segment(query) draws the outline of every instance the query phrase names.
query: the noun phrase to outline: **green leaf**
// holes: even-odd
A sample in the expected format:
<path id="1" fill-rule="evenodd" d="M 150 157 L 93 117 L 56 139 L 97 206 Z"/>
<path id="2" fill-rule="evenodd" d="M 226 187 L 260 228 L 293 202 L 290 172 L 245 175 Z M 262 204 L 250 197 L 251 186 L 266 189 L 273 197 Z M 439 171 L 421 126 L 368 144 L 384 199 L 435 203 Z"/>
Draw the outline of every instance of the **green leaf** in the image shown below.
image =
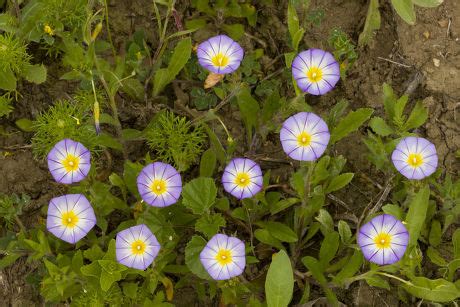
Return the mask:
<path id="1" fill-rule="evenodd" d="M 422 299 L 437 302 L 443 302 L 447 303 L 451 302 L 460 297 L 460 291 L 455 285 L 455 284 L 444 279 L 439 279 L 431 280 L 427 278 L 423 277 L 416 277 L 411 280 L 411 283 L 407 284 L 405 283 L 402 285 L 405 290 L 414 296 Z"/>
<path id="2" fill-rule="evenodd" d="M 286 198 L 288 199 L 283 199 L 270 206 L 270 211 L 271 215 L 274 215 L 290 207 L 295 204 L 300 202 L 300 199 L 298 198 Z"/>
<path id="3" fill-rule="evenodd" d="M 40 84 L 46 81 L 47 75 L 47 71 L 44 65 L 42 64 L 35 64 L 37 65 L 33 65 L 27 66 L 27 67 L 24 72 L 24 77 L 25 77 L 27 81 L 32 82 L 38 84 Z"/>
<path id="4" fill-rule="evenodd" d="M 330 303 L 334 306 L 338 304 L 338 301 L 334 293 L 328 286 L 327 284 L 327 280 L 323 273 L 322 268 L 318 260 L 310 256 L 305 256 L 307 257 L 302 258 L 302 262 L 308 269 L 311 273 L 314 278 L 319 282 L 323 289 L 329 302 Z"/>
<path id="5" fill-rule="evenodd" d="M 281 250 L 285 249 L 281 242 L 270 234 L 270 232 L 266 229 L 258 229 L 254 231 L 254 235 L 256 239 L 265 244 L 271 246 L 275 247 L 280 250 Z"/>
<path id="6" fill-rule="evenodd" d="M 34 125 L 33 121 L 30 120 L 25 118 L 21 118 L 15 122 L 16 126 L 21 129 L 21 130 L 26 132 L 30 132 L 34 131 Z"/>
<path id="7" fill-rule="evenodd" d="M 245 32 L 244 26 L 241 24 L 235 24 L 227 25 L 229 24 L 225 24 L 221 26 L 223 27 L 222 28 L 233 40 L 237 41 L 241 39 Z"/>
<path id="8" fill-rule="evenodd" d="M 319 259 L 320 263 L 322 266 L 323 270 L 325 270 L 329 264 L 332 259 L 334 258 L 339 246 L 340 240 L 339 235 L 338 233 L 334 231 L 334 232 L 327 233 L 321 245 L 321 246 L 319 254 Z"/>
<path id="9" fill-rule="evenodd" d="M 185 185 L 182 192 L 183 199 L 182 203 L 188 208 L 191 209 L 194 214 L 202 214 L 208 212 L 211 207 L 215 202 L 217 194 L 217 189 L 215 184 L 214 179 L 210 178 L 201 177 L 192 180 Z"/>
<path id="10" fill-rule="evenodd" d="M 428 118 L 428 110 L 424 107 L 422 102 L 418 101 L 412 111 L 404 126 L 404 130 L 407 131 L 411 129 L 417 128 L 424 124 Z"/>
<path id="11" fill-rule="evenodd" d="M 123 139 L 128 141 L 135 140 L 141 140 L 143 136 L 143 132 L 139 130 L 135 129 L 132 129 L 128 128 L 129 129 L 123 129 L 122 132 L 122 137 Z"/>
<path id="12" fill-rule="evenodd" d="M 349 112 L 338 124 L 337 126 L 332 129 L 330 143 L 333 144 L 342 139 L 348 135 L 352 132 L 357 131 L 362 124 L 369 119 L 373 112 L 373 109 L 369 108 L 361 108 L 357 110 Z"/>
<path id="13" fill-rule="evenodd" d="M 426 252 L 427 255 L 431 262 L 439 266 L 443 267 L 447 266 L 448 263 L 447 262 L 441 255 L 438 251 L 431 246 L 429 246 Z"/>
<path id="14" fill-rule="evenodd" d="M 350 227 L 346 221 L 340 220 L 338 223 L 338 231 L 343 244 L 348 244 L 352 236 L 352 233 Z"/>
<path id="15" fill-rule="evenodd" d="M 370 0 L 367 15 L 363 31 L 359 36 L 358 43 L 359 46 L 363 46 L 368 44 L 371 39 L 372 39 L 374 31 L 379 30 L 381 23 L 381 19 L 379 9 L 379 0 Z"/>
<path id="16" fill-rule="evenodd" d="M 353 277 L 359 270 L 363 262 L 363 256 L 360 250 L 355 250 L 353 254 L 342 269 L 340 271 L 334 278 L 333 281 L 336 283 L 341 284 L 345 279 Z"/>
<path id="17" fill-rule="evenodd" d="M 99 145 L 100 145 L 114 149 L 120 150 L 120 152 L 123 148 L 122 144 L 120 142 L 110 135 L 105 133 L 101 133 L 101 134 L 97 136 L 97 141 Z"/>
<path id="18" fill-rule="evenodd" d="M 325 193 L 330 193 L 341 189 L 347 185 L 349 184 L 349 183 L 353 178 L 354 174 L 352 173 L 344 173 L 333 178 L 326 189 Z"/>
<path id="19" fill-rule="evenodd" d="M 137 297 L 138 288 L 138 284 L 133 282 L 128 282 L 130 283 L 123 283 L 122 287 L 124 295 L 125 295 L 129 298 L 134 299 Z"/>
<path id="20" fill-rule="evenodd" d="M 424 223 L 426 216 L 428 208 L 430 192 L 430 188 L 426 185 L 421 188 L 419 192 L 415 194 L 409 204 L 409 208 L 408 212 L 406 216 L 406 227 L 409 233 L 409 246 L 415 246 L 419 237 L 420 233 L 423 228 Z"/>
<path id="21" fill-rule="evenodd" d="M 454 233 L 452 236 L 453 254 L 454 258 L 456 259 L 460 259 L 460 228 L 458 228 Z"/>
<path id="22" fill-rule="evenodd" d="M 17 81 L 16 77 L 13 72 L 10 68 L 5 69 L 7 70 L 0 71 L 0 89 L 2 89 L 8 91 L 12 91 L 16 90 L 17 82 Z"/>
<path id="23" fill-rule="evenodd" d="M 211 149 L 207 149 L 203 154 L 201 158 L 200 167 L 200 177 L 212 177 L 213 174 L 215 170 L 217 159 L 215 152 Z"/>
<path id="24" fill-rule="evenodd" d="M 328 211 L 325 210 L 320 208 L 318 216 L 315 218 L 321 225 L 321 231 L 323 234 L 324 235 L 330 232 L 334 231 L 334 223 L 332 218 Z"/>
<path id="25" fill-rule="evenodd" d="M 139 102 L 144 100 L 144 87 L 138 79 L 134 78 L 128 78 L 123 81 L 121 90 L 131 97 L 132 98 Z"/>
<path id="26" fill-rule="evenodd" d="M 297 242 L 297 239 L 298 241 L 297 235 L 291 228 L 284 224 L 279 222 L 273 222 L 269 221 L 271 222 L 261 222 L 255 223 L 268 230 L 271 235 L 277 239 L 283 242 L 290 242 L 288 243 Z"/>
<path id="27" fill-rule="evenodd" d="M 203 279 L 210 279 L 209 275 L 206 271 L 201 262 L 199 256 L 202 250 L 203 250 L 207 243 L 201 236 L 194 235 L 188 243 L 185 249 L 185 262 L 190 271 L 199 277 Z"/>
<path id="28" fill-rule="evenodd" d="M 404 213 L 403 209 L 399 206 L 392 204 L 387 204 L 382 207 L 383 212 L 387 214 L 393 215 L 395 217 L 400 220 L 403 220 L 404 218 Z"/>
<path id="29" fill-rule="evenodd" d="M 440 5 L 445 1 L 443 0 L 412 0 L 413 4 L 417 5 L 418 6 L 431 8 L 436 7 Z"/>
<path id="30" fill-rule="evenodd" d="M 288 26 L 288 30 L 290 34 L 291 40 L 293 40 L 293 39 L 296 34 L 300 29 L 299 23 L 299 19 L 295 8 L 291 1 L 289 1 L 288 5 L 287 18 Z"/>
<path id="31" fill-rule="evenodd" d="M 258 125 L 258 116 L 260 109 L 258 102 L 253 98 L 248 87 L 244 87 L 237 96 L 237 100 L 243 121 L 246 127 L 248 138 L 250 140 L 252 140 L 253 127 L 255 129 Z M 251 141 L 247 142 L 251 144 Z"/>
<path id="32" fill-rule="evenodd" d="M 390 290 L 390 286 L 387 280 L 386 280 L 376 275 L 365 276 L 365 280 L 368 285 L 373 287 L 377 287 L 385 289 Z"/>
<path id="33" fill-rule="evenodd" d="M 206 215 L 203 215 L 196 221 L 195 226 L 195 230 L 201 232 L 206 235 L 207 238 L 211 238 L 214 235 L 218 233 L 221 227 L 225 227 L 226 223 L 225 219 L 223 217 L 221 214 L 214 214 L 210 215 L 204 214 Z"/>
<path id="34" fill-rule="evenodd" d="M 299 44 L 303 37 L 305 33 L 305 30 L 301 28 L 301 29 L 298 30 L 292 38 L 292 42 L 293 48 L 294 50 L 298 50 L 298 48 Z"/>
<path id="35" fill-rule="evenodd" d="M 265 290 L 267 305 L 269 307 L 283 307 L 288 306 L 292 298 L 294 287 L 294 280 L 291 262 L 288 256 L 284 250 L 281 251 L 273 255 L 271 264 L 268 270 L 265 285 Z"/>
<path id="36" fill-rule="evenodd" d="M 153 96 L 157 96 L 164 88 L 168 84 L 173 80 L 182 69 L 188 61 L 191 55 L 191 51 L 192 47 L 190 37 L 182 40 L 177 44 L 171 57 L 167 68 L 159 69 L 155 74 L 153 82 Z"/>
<path id="37" fill-rule="evenodd" d="M 429 237 L 429 242 L 433 247 L 437 247 L 441 242 L 442 231 L 440 222 L 437 220 L 433 220 L 431 226 Z"/>
<path id="38" fill-rule="evenodd" d="M 391 0 L 391 2 L 394 8 L 398 14 L 403 20 L 409 24 L 414 25 L 416 20 L 416 17 L 414 9 L 413 0 Z"/>
<path id="39" fill-rule="evenodd" d="M 381 136 L 387 136 L 395 132 L 393 130 L 390 126 L 389 127 L 383 118 L 379 117 L 374 117 L 370 120 L 369 125 L 375 133 L 376 133 Z"/>

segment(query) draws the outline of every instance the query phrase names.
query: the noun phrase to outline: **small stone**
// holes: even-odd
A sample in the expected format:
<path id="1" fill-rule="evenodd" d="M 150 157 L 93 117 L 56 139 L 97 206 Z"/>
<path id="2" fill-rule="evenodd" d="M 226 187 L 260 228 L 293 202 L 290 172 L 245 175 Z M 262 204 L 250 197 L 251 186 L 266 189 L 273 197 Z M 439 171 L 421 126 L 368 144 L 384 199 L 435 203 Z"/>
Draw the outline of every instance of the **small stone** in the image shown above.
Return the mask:
<path id="1" fill-rule="evenodd" d="M 423 32 L 423 36 L 427 39 L 431 38 L 430 37 L 430 33 L 428 31 L 424 31 L 426 32 Z"/>
<path id="2" fill-rule="evenodd" d="M 436 58 L 433 58 L 433 63 L 435 67 L 439 67 L 440 65 L 440 60 Z"/>
<path id="3" fill-rule="evenodd" d="M 448 19 L 441 19 L 443 20 L 439 20 L 438 23 L 442 28 L 446 28 L 447 27 L 449 22 Z"/>

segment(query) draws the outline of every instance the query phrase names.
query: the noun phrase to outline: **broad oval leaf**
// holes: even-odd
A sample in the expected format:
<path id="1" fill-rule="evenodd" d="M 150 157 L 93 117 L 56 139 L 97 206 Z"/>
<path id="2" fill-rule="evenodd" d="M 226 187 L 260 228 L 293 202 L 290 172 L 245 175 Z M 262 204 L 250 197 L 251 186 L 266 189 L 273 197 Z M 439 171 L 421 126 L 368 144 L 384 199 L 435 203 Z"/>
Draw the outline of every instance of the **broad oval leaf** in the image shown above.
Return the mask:
<path id="1" fill-rule="evenodd" d="M 404 289 L 411 294 L 419 298 L 431 301 L 438 302 L 451 302 L 460 297 L 460 291 L 455 285 L 455 284 L 444 279 L 437 279 L 433 280 L 423 277 L 416 277 L 411 280 L 411 283 L 407 284 L 403 284 Z"/>
<path id="2" fill-rule="evenodd" d="M 391 2 L 394 8 L 400 17 L 406 22 L 411 25 L 415 24 L 416 18 L 415 12 L 414 9 L 413 0 L 391 0 Z"/>
<path id="3" fill-rule="evenodd" d="M 265 283 L 265 289 L 267 304 L 268 307 L 283 307 L 288 306 L 292 298 L 294 283 L 293 272 L 290 259 L 284 250 L 281 251 L 273 255 L 273 259 L 268 271 Z"/>
<path id="4" fill-rule="evenodd" d="M 196 214 L 202 214 L 209 211 L 209 210 L 214 203 L 217 195 L 217 189 L 214 180 L 211 178 L 200 177 L 192 180 L 185 185 L 182 193 L 184 206 L 190 209 Z"/>

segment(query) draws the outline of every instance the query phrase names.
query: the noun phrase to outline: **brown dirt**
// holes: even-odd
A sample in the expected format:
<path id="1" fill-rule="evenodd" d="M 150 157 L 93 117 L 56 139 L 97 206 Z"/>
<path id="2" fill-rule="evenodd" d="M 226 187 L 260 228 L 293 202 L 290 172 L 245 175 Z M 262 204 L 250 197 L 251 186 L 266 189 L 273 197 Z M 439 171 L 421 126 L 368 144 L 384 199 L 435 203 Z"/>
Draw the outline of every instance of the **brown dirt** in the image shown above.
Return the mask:
<path id="1" fill-rule="evenodd" d="M 398 94 L 403 94 L 419 72 L 422 76 L 421 81 L 411 94 L 410 105 L 420 98 L 430 110 L 429 122 L 418 132 L 434 141 L 446 172 L 458 175 L 459 163 L 454 157 L 460 146 L 458 112 L 460 100 L 460 88 L 457 83 L 460 76 L 460 3 L 455 0 L 447 0 L 437 9 L 417 9 L 417 25 L 408 26 L 395 14 L 387 1 L 381 1 L 382 25 L 371 45 L 359 51 L 359 57 L 347 76 L 334 91 L 325 96 L 310 98 L 317 112 L 324 115 L 340 98 L 346 98 L 353 109 L 366 106 L 375 108 L 376 115 L 383 114 L 381 95 L 381 86 L 384 81 L 390 83 Z M 53 63 L 48 81 L 40 86 L 25 83 L 20 90 L 22 96 L 10 118 L 0 120 L 0 124 L 10 136 L 0 136 L 0 193 L 26 193 L 32 198 L 26 225 L 34 225 L 40 214 L 40 209 L 55 195 L 59 194 L 61 188 L 53 183 L 44 162 L 34 160 L 28 146 L 31 135 L 18 131 L 13 122 L 22 117 L 33 118 L 41 111 L 46 110 L 52 101 L 72 93 L 76 85 L 58 80 L 62 67 Z M 353 210 L 345 210 L 335 203 L 331 203 L 330 211 L 338 217 L 359 216 L 362 209 L 381 191 L 379 185 L 384 185 L 384 178 L 370 166 L 363 153 L 367 151 L 361 140 L 366 134 L 364 129 L 335 147 L 333 152 L 345 155 L 348 160 L 346 168 L 356 173 L 356 178 L 348 190 L 336 195 Z M 356 42 L 363 26 L 367 9 L 366 0 L 312 0 L 311 9 L 324 9 L 325 17 L 320 26 L 308 29 L 304 39 L 305 45 L 328 49 L 327 38 L 331 30 L 336 27 L 342 29 Z M 156 25 L 142 0 L 118 1 L 113 0 L 110 6 L 112 34 L 116 47 L 123 49 L 123 39 L 142 27 L 155 34 Z M 283 4 L 259 8 L 259 25 L 247 30 L 266 44 L 266 63 L 288 50 L 286 43 L 287 32 L 285 1 L 278 1 Z M 36 268 L 20 261 L 0 273 L 0 306 L 10 304 L 21 306 L 39 304 L 37 289 L 30 286 L 24 278 Z M 379 305 L 382 296 L 390 306 L 398 306 L 397 296 L 389 291 L 369 289 L 366 285 L 355 285 L 343 298 L 343 302 L 350 305 L 371 306 Z M 150 117 L 139 111 L 143 107 L 128 101 L 120 101 L 122 122 L 132 127 L 142 128 Z M 285 159 L 275 138 L 269 139 L 255 155 L 259 156 Z M 290 168 L 288 159 L 285 164 L 260 160 L 264 169 L 272 168 L 273 179 L 286 182 L 286 171 Z M 233 135 L 243 135 L 244 131 L 230 105 L 224 115 Z M 245 36 L 241 43 L 246 50 L 264 47 L 260 43 Z M 188 1 L 178 1 L 177 10 L 188 19 L 190 13 Z M 266 71 L 267 75 L 285 64 L 281 61 Z M 135 144 L 128 150 L 134 154 L 142 148 L 142 144 Z M 182 290 L 188 301 L 193 301 L 194 292 Z M 205 37 L 207 33 L 197 32 L 193 37 L 198 41 Z M 378 57 L 401 63 L 405 66 L 390 63 Z M 153 44 L 156 38 L 152 33 L 149 42 Z M 369 182 L 368 178 L 374 178 L 375 182 Z"/>

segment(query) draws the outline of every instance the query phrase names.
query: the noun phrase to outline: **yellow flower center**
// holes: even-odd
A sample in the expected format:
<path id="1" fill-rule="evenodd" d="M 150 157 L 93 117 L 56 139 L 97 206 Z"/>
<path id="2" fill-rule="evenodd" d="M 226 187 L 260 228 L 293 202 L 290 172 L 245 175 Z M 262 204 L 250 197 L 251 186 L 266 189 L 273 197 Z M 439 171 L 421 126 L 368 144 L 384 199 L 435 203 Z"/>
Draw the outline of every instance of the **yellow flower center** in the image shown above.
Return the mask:
<path id="1" fill-rule="evenodd" d="M 378 249 L 381 249 L 390 247 L 391 239 L 391 235 L 387 233 L 380 233 L 375 237 L 374 241 Z"/>
<path id="2" fill-rule="evenodd" d="M 409 155 L 407 162 L 409 165 L 415 168 L 421 166 L 423 163 L 423 159 L 421 155 L 416 153 L 413 153 Z"/>
<path id="3" fill-rule="evenodd" d="M 232 254 L 230 250 L 226 249 L 220 249 L 218 253 L 216 254 L 215 258 L 219 265 L 223 266 L 232 263 Z"/>
<path id="4" fill-rule="evenodd" d="M 62 161 L 62 163 L 64 167 L 67 172 L 75 171 L 78 169 L 79 165 L 79 158 L 74 156 L 75 155 L 68 154 L 66 158 Z"/>
<path id="5" fill-rule="evenodd" d="M 235 180 L 235 184 L 241 188 L 243 188 L 249 185 L 250 183 L 250 178 L 248 174 L 249 173 L 242 172 L 237 174 Z"/>
<path id="6" fill-rule="evenodd" d="M 49 25 L 45 25 L 44 28 L 44 32 L 52 36 L 54 35 L 54 31 Z"/>
<path id="7" fill-rule="evenodd" d="M 307 146 L 309 146 L 311 142 L 311 135 L 305 132 L 300 133 L 297 138 L 298 144 L 298 145 L 302 147 Z"/>
<path id="8" fill-rule="evenodd" d="M 216 54 L 211 60 L 214 66 L 223 67 L 227 65 L 229 61 L 229 57 L 221 53 Z"/>
<path id="9" fill-rule="evenodd" d="M 167 185 L 165 180 L 161 179 L 157 179 L 153 181 L 151 188 L 152 192 L 156 194 L 156 195 L 160 195 L 166 192 L 167 190 Z"/>
<path id="10" fill-rule="evenodd" d="M 310 82 L 317 82 L 321 80 L 323 75 L 323 73 L 321 69 L 317 67 L 312 67 L 308 70 L 307 74 L 307 78 L 308 78 Z"/>
<path id="11" fill-rule="evenodd" d="M 62 215 L 62 222 L 63 226 L 70 228 L 74 228 L 77 224 L 79 220 L 79 217 L 72 211 L 70 211 L 63 214 Z"/>
<path id="12" fill-rule="evenodd" d="M 145 242 L 141 240 L 135 240 L 131 245 L 131 249 L 133 254 L 137 255 L 141 255 L 144 254 L 146 246 Z"/>

